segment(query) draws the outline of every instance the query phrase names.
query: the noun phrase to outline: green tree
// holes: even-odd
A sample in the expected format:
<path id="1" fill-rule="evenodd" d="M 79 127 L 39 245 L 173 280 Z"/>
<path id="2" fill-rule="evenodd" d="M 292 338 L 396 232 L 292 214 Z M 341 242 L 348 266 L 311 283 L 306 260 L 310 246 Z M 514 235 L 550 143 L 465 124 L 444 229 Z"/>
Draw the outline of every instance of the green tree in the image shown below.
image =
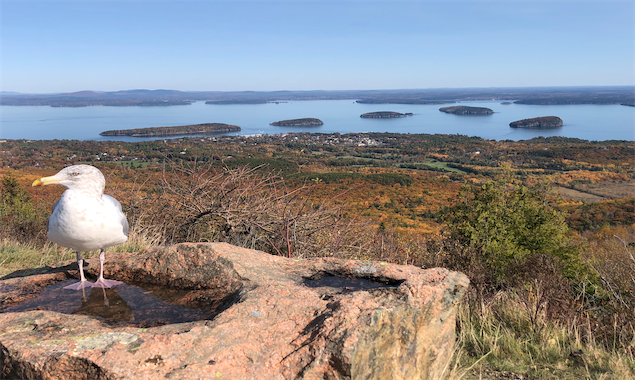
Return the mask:
<path id="1" fill-rule="evenodd" d="M 506 280 L 509 276 L 508 269 L 512 264 L 516 267 L 537 254 L 546 254 L 557 258 L 562 267 L 562 274 L 571 279 L 575 279 L 586 270 L 580 259 L 580 251 L 572 244 L 564 213 L 556 209 L 548 196 L 549 185 L 541 184 L 530 187 L 514 184 L 509 175 L 497 181 L 491 181 L 479 186 L 464 186 L 460 192 L 458 200 L 445 214 L 449 236 L 462 247 L 476 251 L 481 262 L 492 271 L 496 280 Z"/>

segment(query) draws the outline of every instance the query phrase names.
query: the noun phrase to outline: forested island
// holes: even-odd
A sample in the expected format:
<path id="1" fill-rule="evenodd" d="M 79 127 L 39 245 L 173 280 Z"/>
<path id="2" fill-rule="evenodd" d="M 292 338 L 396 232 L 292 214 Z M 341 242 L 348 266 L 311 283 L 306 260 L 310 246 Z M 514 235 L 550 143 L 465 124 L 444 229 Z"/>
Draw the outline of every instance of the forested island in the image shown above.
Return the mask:
<path id="1" fill-rule="evenodd" d="M 400 118 L 404 117 L 411 116 L 414 114 L 412 113 L 401 113 L 390 111 L 378 111 L 380 112 L 375 112 L 365 113 L 359 116 L 362 118 Z"/>
<path id="2" fill-rule="evenodd" d="M 278 121 L 269 124 L 275 126 L 311 126 L 309 127 L 316 126 L 320 126 L 324 124 L 322 121 L 316 118 L 302 118 L 298 119 L 293 119 Z"/>
<path id="3" fill-rule="evenodd" d="M 484 107 L 459 106 L 458 106 L 452 106 L 448 107 L 443 107 L 438 110 L 445 113 L 459 115 L 489 115 L 494 113 L 494 111 L 488 108 Z"/>
<path id="4" fill-rule="evenodd" d="M 101 136 L 120 136 L 143 137 L 170 136 L 200 134 L 223 132 L 232 132 L 242 130 L 238 126 L 219 123 L 203 123 L 205 124 L 200 124 L 180 126 L 164 127 L 142 128 L 123 130 L 113 130 L 105 131 L 100 133 Z"/>
<path id="5" fill-rule="evenodd" d="M 553 116 L 547 116 L 543 117 L 539 117 L 515 121 L 509 124 L 511 128 L 544 129 L 549 129 L 558 128 L 563 126 L 563 121 L 559 117 Z"/>

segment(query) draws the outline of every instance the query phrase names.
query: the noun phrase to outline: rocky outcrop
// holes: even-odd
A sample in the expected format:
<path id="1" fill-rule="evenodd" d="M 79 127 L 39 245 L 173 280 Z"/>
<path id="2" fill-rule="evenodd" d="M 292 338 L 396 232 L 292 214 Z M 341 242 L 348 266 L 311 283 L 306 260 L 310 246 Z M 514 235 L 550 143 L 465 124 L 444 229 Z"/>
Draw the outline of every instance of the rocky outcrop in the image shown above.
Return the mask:
<path id="1" fill-rule="evenodd" d="M 439 109 L 439 111 L 452 114 L 459 115 L 489 115 L 494 113 L 494 111 L 488 108 L 482 107 L 460 106 L 452 106 L 448 107 L 443 107 Z"/>
<path id="2" fill-rule="evenodd" d="M 375 112 L 365 113 L 359 116 L 362 118 L 400 118 L 404 117 L 411 116 L 414 114 L 412 113 L 401 113 L 389 111 L 378 111 L 380 112 Z"/>
<path id="3" fill-rule="evenodd" d="M 284 120 L 272 123 L 269 125 L 276 126 L 319 126 L 324 125 L 322 121 L 316 118 L 303 118 L 299 119 Z"/>
<path id="4" fill-rule="evenodd" d="M 211 378 L 244 379 L 442 379 L 454 349 L 456 306 L 469 284 L 464 274 L 438 268 L 425 270 L 412 266 L 333 259 L 289 259 L 220 243 L 188 243 L 165 248 L 150 249 L 139 254 L 110 254 L 106 266 L 107 277 L 127 282 L 111 290 L 93 289 L 81 302 L 81 311 L 62 311 L 62 304 L 81 301 L 82 293 L 61 290 L 61 281 L 76 273 L 74 264 L 39 271 L 37 275 L 16 274 L 11 279 L 0 280 L 0 378 L 93 379 L 188 379 Z M 213 304 L 213 311 L 200 320 L 142 326 L 139 312 L 153 295 L 161 294 L 180 292 L 176 298 L 188 307 Z M 113 320 L 98 314 L 112 308 L 124 309 L 123 303 L 128 307 L 129 313 L 118 312 Z M 88 275 L 95 278 L 99 265 L 96 259 L 88 261 Z M 56 286 L 47 305 L 43 299 L 47 290 Z M 144 288 L 134 299 L 131 283 Z M 151 307 L 149 317 L 163 312 L 163 307 Z"/>
<path id="5" fill-rule="evenodd" d="M 509 124 L 510 127 L 515 128 L 540 129 L 549 129 L 558 128 L 563 126 L 563 121 L 559 117 L 553 116 L 544 116 L 546 117 L 541 117 L 526 119 L 515 121 Z"/>

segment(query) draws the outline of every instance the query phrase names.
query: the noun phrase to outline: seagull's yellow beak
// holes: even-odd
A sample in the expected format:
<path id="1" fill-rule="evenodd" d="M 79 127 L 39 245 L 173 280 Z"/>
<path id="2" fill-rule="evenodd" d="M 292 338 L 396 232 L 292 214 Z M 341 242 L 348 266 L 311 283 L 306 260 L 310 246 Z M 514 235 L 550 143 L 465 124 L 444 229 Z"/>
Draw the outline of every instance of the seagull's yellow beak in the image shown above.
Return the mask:
<path id="1" fill-rule="evenodd" d="M 41 186 L 58 183 L 60 181 L 54 176 L 50 176 L 48 177 L 43 177 L 34 181 L 31 186 Z"/>

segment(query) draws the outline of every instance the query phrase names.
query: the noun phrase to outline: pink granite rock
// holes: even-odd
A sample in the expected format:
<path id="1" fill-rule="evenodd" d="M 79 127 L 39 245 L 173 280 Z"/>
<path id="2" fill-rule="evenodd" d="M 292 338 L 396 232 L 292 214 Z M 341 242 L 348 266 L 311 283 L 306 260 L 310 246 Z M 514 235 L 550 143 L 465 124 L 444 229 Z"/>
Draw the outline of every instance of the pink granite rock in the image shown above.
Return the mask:
<path id="1" fill-rule="evenodd" d="M 131 254 L 109 255 L 105 276 L 151 290 L 143 291 L 128 285 L 109 290 L 94 289 L 78 304 L 82 294 L 54 289 L 76 272 L 51 268 L 48 273 L 0 280 L 0 377 L 4 379 L 260 379 L 441 379 L 446 371 L 454 349 L 456 305 L 467 289 L 468 279 L 462 274 L 438 268 L 424 270 L 417 267 L 339 259 L 289 259 L 220 243 L 188 243 Z M 137 310 L 158 287 L 164 290 L 155 292 L 174 304 L 208 306 L 204 319 L 177 323 L 153 322 L 144 325 Z M 89 260 L 88 276 L 96 276 L 97 262 Z M 52 301 L 48 306 L 36 305 L 47 293 Z M 164 311 L 150 308 L 149 319 Z M 98 313 L 115 310 L 109 317 Z M 66 302 L 71 312 L 62 310 Z"/>

